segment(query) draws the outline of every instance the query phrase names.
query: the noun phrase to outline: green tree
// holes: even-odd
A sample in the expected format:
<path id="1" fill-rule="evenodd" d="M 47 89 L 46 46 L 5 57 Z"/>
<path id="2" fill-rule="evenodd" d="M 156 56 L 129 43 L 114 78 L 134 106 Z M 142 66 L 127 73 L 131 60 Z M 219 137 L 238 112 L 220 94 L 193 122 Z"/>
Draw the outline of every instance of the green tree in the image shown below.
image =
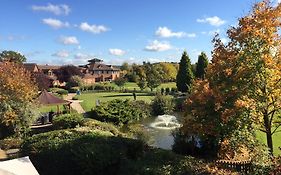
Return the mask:
<path id="1" fill-rule="evenodd" d="M 18 52 L 12 51 L 8 51 L 6 50 L 0 53 L 0 62 L 12 62 L 21 63 L 26 62 L 26 57 Z"/>
<path id="2" fill-rule="evenodd" d="M 147 86 L 147 81 L 143 78 L 141 79 L 139 79 L 137 83 L 138 86 L 141 90 L 142 92 Z"/>
<path id="3" fill-rule="evenodd" d="M 79 68 L 73 65 L 65 65 L 67 66 L 63 66 L 59 68 L 59 69 L 54 72 L 60 82 L 69 82 L 71 78 L 71 77 L 76 75 L 82 77 L 83 74 Z"/>
<path id="4" fill-rule="evenodd" d="M 181 58 L 179 65 L 179 70 L 177 74 L 176 80 L 176 84 L 179 91 L 183 92 L 187 92 L 190 91 L 194 75 L 193 75 L 191 63 L 188 55 L 186 51 L 184 51 Z"/>
<path id="5" fill-rule="evenodd" d="M 153 65 L 148 62 L 149 63 L 145 63 L 144 65 L 146 76 L 147 85 L 151 90 L 152 91 L 160 85 L 161 85 L 161 76 L 159 72 L 157 70 L 155 66 L 156 65 Z"/>
<path id="6" fill-rule="evenodd" d="M 116 79 L 115 78 L 114 82 L 120 89 L 121 91 L 121 89 L 125 84 L 127 81 L 124 77 L 120 77 Z"/>
<path id="7" fill-rule="evenodd" d="M 198 56 L 198 60 L 196 66 L 196 72 L 195 74 L 196 78 L 203 79 L 205 78 L 206 70 L 206 69 L 208 65 L 208 60 L 207 56 L 204 52 L 200 52 L 202 53 Z"/>

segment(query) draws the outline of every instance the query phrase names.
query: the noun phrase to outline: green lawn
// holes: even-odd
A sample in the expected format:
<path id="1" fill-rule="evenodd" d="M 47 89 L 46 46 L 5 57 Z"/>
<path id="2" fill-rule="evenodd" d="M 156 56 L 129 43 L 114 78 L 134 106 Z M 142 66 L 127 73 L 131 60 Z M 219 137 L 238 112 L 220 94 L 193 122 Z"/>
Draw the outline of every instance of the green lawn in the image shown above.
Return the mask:
<path id="1" fill-rule="evenodd" d="M 135 90 L 140 90 L 140 89 L 137 85 L 136 83 L 131 82 L 127 82 L 124 87 L 124 89 L 132 90 L 137 89 Z M 167 88 L 167 87 L 171 88 L 175 87 L 174 88 L 176 87 L 176 83 L 175 82 L 171 82 L 169 83 L 164 83 L 162 84 L 158 87 L 155 89 L 160 90 L 162 88 Z M 116 84 L 112 83 L 110 84 L 117 89 L 119 88 Z M 151 89 L 147 88 L 144 90 L 151 91 L 149 90 Z"/>
<path id="2" fill-rule="evenodd" d="M 274 154 L 275 155 L 281 155 L 281 153 L 280 149 L 277 148 L 280 147 L 281 147 L 281 132 L 279 132 L 273 135 Z M 257 138 L 263 142 L 265 145 L 266 143 L 266 134 L 260 131 L 258 131 L 257 134 Z"/>
<path id="3" fill-rule="evenodd" d="M 110 92 L 97 92 L 95 93 L 82 93 L 81 95 L 77 96 L 79 100 L 83 100 L 83 102 L 81 102 L 81 105 L 85 111 L 89 111 L 94 107 L 96 106 L 96 101 L 98 100 L 101 102 L 114 100 L 112 99 L 128 99 L 133 100 L 133 96 L 132 93 L 128 93 Z M 155 96 L 152 96 L 146 93 L 136 93 L 137 97 L 137 100 L 143 100 L 147 102 L 150 102 L 153 98 Z"/>

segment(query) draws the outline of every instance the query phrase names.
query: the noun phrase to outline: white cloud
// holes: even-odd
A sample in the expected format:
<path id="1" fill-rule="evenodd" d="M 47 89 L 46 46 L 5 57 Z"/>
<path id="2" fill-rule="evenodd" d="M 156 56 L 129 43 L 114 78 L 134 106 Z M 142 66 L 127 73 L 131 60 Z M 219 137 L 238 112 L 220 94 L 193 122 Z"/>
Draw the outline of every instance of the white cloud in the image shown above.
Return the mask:
<path id="1" fill-rule="evenodd" d="M 109 30 L 106 26 L 102 25 L 90 25 L 86 22 L 84 22 L 80 24 L 80 29 L 83 31 L 90 32 L 96 34 L 97 34 L 108 31 Z"/>
<path id="2" fill-rule="evenodd" d="M 39 11 L 50 12 L 56 15 L 67 15 L 69 14 L 71 10 L 69 6 L 64 4 L 56 5 L 54 5 L 50 3 L 47 4 L 49 5 L 44 6 L 40 6 L 34 5 L 31 7 L 33 11 Z"/>
<path id="3" fill-rule="evenodd" d="M 111 55 L 120 56 L 124 55 L 126 52 L 124 50 L 118 49 L 109 49 L 109 52 Z"/>
<path id="4" fill-rule="evenodd" d="M 48 25 L 55 29 L 57 29 L 65 27 L 69 27 L 69 23 L 67 22 L 63 22 L 59 20 L 51 18 L 47 18 L 42 20 L 43 23 Z"/>
<path id="5" fill-rule="evenodd" d="M 187 32 L 186 37 L 192 38 L 196 37 L 196 34 L 194 33 L 188 33 Z"/>
<path id="6" fill-rule="evenodd" d="M 65 58 L 69 57 L 69 52 L 65 50 L 62 50 L 57 52 L 53 54 L 51 55 L 55 57 Z"/>
<path id="7" fill-rule="evenodd" d="M 78 39 L 74 36 L 61 36 L 59 40 L 59 42 L 65 45 L 72 45 L 79 44 L 79 43 Z"/>
<path id="8" fill-rule="evenodd" d="M 148 44 L 145 48 L 145 50 L 150 51 L 158 52 L 159 51 L 164 51 L 169 50 L 173 47 L 167 42 L 161 42 L 157 40 L 155 40 L 151 42 L 150 41 L 149 46 Z"/>
<path id="9" fill-rule="evenodd" d="M 209 23 L 211 25 L 216 26 L 220 26 L 226 23 L 226 21 L 221 19 L 217 16 L 212 16 L 214 17 L 207 17 L 203 19 L 197 19 L 197 22 L 202 23 Z"/>
<path id="10" fill-rule="evenodd" d="M 184 32 L 174 32 L 169 29 L 170 28 L 164 27 L 158 27 L 157 32 L 156 30 L 155 35 L 156 35 L 160 37 L 167 38 L 174 37 L 181 38 L 186 36 L 189 37 L 194 37 L 197 35 L 193 34 L 191 35 Z"/>
<path id="11" fill-rule="evenodd" d="M 75 59 L 87 61 L 88 59 L 92 59 L 94 56 L 87 54 L 80 53 L 76 53 L 74 56 Z"/>

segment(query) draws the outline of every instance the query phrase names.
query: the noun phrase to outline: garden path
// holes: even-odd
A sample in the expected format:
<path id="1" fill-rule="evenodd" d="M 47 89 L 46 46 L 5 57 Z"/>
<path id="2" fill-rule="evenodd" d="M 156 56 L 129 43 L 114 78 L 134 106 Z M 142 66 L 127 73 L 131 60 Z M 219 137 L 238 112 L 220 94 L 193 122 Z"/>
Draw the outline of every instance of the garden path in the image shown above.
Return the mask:
<path id="1" fill-rule="evenodd" d="M 72 100 L 72 98 L 77 94 L 73 93 L 69 93 L 68 95 L 64 96 L 64 99 L 71 102 L 70 107 L 78 112 L 78 113 L 82 114 L 86 113 L 85 112 L 81 105 L 80 106 L 80 102 L 83 102 L 80 100 Z"/>

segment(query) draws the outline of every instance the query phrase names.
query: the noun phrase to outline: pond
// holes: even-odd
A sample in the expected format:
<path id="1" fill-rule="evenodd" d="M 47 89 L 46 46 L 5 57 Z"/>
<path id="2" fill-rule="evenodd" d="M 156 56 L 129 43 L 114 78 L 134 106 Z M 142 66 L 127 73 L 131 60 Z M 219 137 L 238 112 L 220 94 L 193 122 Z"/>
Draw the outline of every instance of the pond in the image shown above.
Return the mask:
<path id="1" fill-rule="evenodd" d="M 171 150 L 174 142 L 174 137 L 172 136 L 172 132 L 177 128 L 181 127 L 180 120 L 182 118 L 180 113 L 176 113 L 172 115 L 163 115 L 156 117 L 151 117 L 144 119 L 141 123 L 150 136 L 150 140 L 148 142 L 149 145 L 152 146 L 164 149 Z"/>

